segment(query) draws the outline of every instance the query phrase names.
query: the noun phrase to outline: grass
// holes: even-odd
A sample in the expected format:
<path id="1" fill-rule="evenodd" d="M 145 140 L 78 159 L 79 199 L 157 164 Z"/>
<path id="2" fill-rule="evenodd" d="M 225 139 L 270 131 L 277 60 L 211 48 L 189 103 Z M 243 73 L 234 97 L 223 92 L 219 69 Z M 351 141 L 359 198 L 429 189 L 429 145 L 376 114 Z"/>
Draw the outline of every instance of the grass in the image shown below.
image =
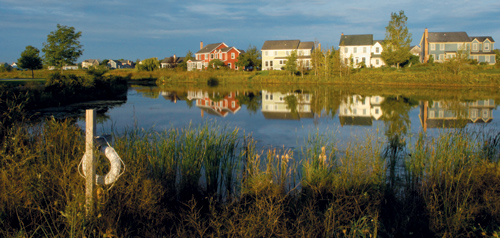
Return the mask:
<path id="1" fill-rule="evenodd" d="M 353 143 L 343 151 L 338 151 L 328 134 L 312 134 L 298 152 L 277 148 L 258 152 L 252 138 L 241 134 L 238 129 L 210 124 L 195 125 L 159 131 L 131 128 L 113 135 L 113 146 L 126 165 L 127 170 L 112 187 L 98 187 L 95 215 L 85 217 L 84 180 L 77 171 L 84 149 L 84 133 L 72 123 L 49 120 L 33 126 L 18 123 L 8 131 L 0 149 L 0 231 L 2 237 L 42 237 L 123 236 L 206 237 L 238 236 L 253 237 L 288 236 L 337 237 L 427 237 L 431 236 L 448 237 L 492 236 L 500 231 L 500 171 L 498 162 L 499 132 L 479 135 L 464 132 L 446 133 L 436 138 L 428 138 L 422 133 L 415 141 L 402 147 L 389 141 L 381 144 L 370 138 Z M 98 173 L 105 174 L 108 168 L 104 158 L 99 158 Z M 397 163 L 396 173 L 390 173 L 390 166 Z"/>

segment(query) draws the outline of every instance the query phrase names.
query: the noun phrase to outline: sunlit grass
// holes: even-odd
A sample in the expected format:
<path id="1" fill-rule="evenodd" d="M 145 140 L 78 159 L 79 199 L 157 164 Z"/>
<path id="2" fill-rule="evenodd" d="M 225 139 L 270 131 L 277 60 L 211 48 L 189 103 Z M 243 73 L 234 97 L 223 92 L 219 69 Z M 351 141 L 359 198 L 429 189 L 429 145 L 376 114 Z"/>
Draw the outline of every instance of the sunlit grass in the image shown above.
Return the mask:
<path id="1" fill-rule="evenodd" d="M 141 236 L 156 237 L 215 236 L 262 237 L 285 236 L 344 237 L 403 237 L 415 235 L 449 237 L 472 236 L 492 236 L 500 231 L 500 171 L 498 161 L 498 132 L 487 135 L 449 132 L 435 138 L 428 138 L 424 133 L 417 137 L 415 142 L 398 149 L 402 153 L 389 153 L 396 144 L 388 141 L 381 144 L 370 137 L 352 143 L 340 152 L 335 143 L 335 134 L 312 133 L 299 150 L 294 151 L 283 148 L 273 148 L 262 151 L 257 150 L 253 139 L 237 129 L 211 123 L 156 131 L 151 129 L 129 128 L 113 134 L 112 145 L 125 163 L 126 171 L 113 186 L 98 187 L 95 214 L 85 217 L 84 180 L 77 171 L 84 149 L 84 132 L 73 123 L 49 120 L 36 126 L 16 125 L 9 130 L 0 148 L 0 235 L 26 237 Z M 99 156 L 98 174 L 107 173 L 106 160 Z M 398 161 L 396 173 L 390 172 L 391 160 Z"/>

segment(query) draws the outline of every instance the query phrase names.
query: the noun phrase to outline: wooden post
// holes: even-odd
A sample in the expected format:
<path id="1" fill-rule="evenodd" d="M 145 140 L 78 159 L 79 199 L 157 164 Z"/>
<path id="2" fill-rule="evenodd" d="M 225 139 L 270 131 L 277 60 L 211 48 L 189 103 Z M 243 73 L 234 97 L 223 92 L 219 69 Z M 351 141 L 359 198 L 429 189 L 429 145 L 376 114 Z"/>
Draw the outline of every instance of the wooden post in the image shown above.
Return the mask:
<path id="1" fill-rule="evenodd" d="M 94 109 L 86 110 L 86 148 L 85 152 L 86 156 L 85 161 L 86 159 L 86 168 L 84 168 L 86 173 L 86 211 L 88 216 L 92 213 L 94 201 L 94 190 L 96 178 L 96 159 L 93 152 L 94 150 L 94 140 L 96 132 L 96 126 L 95 128 L 96 120 L 96 113 Z"/>

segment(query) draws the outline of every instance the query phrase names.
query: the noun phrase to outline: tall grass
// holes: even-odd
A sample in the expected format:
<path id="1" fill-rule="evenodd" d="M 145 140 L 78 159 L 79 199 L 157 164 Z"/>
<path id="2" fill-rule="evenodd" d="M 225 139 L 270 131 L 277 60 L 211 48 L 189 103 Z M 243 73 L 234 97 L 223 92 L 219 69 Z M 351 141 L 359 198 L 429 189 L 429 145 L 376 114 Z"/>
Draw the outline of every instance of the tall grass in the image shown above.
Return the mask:
<path id="1" fill-rule="evenodd" d="M 126 165 L 126 171 L 113 186 L 98 186 L 94 215 L 85 217 L 84 182 L 77 170 L 84 151 L 84 132 L 71 122 L 50 120 L 34 126 L 16 124 L 8 133 L 0 148 L 0 237 L 92 237 L 96 236 L 117 237 L 224 237 L 228 236 L 245 237 L 430 237 L 492 236 L 500 231 L 500 171 L 498 163 L 498 132 L 486 136 L 462 132 L 445 134 L 433 139 L 423 134 L 403 147 L 390 141 L 381 144 L 369 138 L 353 143 L 341 152 L 330 142 L 333 138 L 324 134 L 312 134 L 298 152 L 280 148 L 258 151 L 252 138 L 241 134 L 237 128 L 233 129 L 211 123 L 159 131 L 131 128 L 114 134 L 113 146 Z M 103 155 L 99 155 L 98 174 L 106 174 L 109 166 Z"/>

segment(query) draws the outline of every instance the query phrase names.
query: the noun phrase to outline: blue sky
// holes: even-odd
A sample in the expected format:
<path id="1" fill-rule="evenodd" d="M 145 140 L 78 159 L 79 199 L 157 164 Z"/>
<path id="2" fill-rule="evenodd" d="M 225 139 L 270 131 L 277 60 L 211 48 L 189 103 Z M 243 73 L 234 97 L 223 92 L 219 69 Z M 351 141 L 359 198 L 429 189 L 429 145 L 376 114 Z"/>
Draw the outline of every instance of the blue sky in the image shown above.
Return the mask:
<path id="1" fill-rule="evenodd" d="M 41 49 L 50 32 L 56 30 L 56 24 L 71 26 L 82 32 L 81 43 L 85 51 L 78 62 L 88 59 L 126 59 L 133 60 L 153 57 L 164 58 L 172 55 L 183 56 L 190 50 L 194 53 L 199 50 L 200 40 L 206 44 L 220 42 L 245 50 L 251 45 L 261 48 L 265 40 L 298 39 L 302 41 L 318 41 L 324 46 L 338 46 L 340 34 L 373 34 L 375 39 L 384 39 L 386 27 L 391 13 L 403 10 L 408 18 L 408 27 L 412 35 L 414 45 L 418 44 L 423 32 L 426 27 L 431 31 L 465 31 L 471 36 L 491 36 L 500 43 L 500 0 L 437 0 L 398 0 L 353 0 L 349 1 L 323 0 L 265 0 L 247 1 L 231 0 L 193 1 L 165 0 L 158 1 L 148 0 L 85 0 L 81 1 L 65 0 L 0 0 L 0 62 L 15 62 L 28 44 Z"/>

